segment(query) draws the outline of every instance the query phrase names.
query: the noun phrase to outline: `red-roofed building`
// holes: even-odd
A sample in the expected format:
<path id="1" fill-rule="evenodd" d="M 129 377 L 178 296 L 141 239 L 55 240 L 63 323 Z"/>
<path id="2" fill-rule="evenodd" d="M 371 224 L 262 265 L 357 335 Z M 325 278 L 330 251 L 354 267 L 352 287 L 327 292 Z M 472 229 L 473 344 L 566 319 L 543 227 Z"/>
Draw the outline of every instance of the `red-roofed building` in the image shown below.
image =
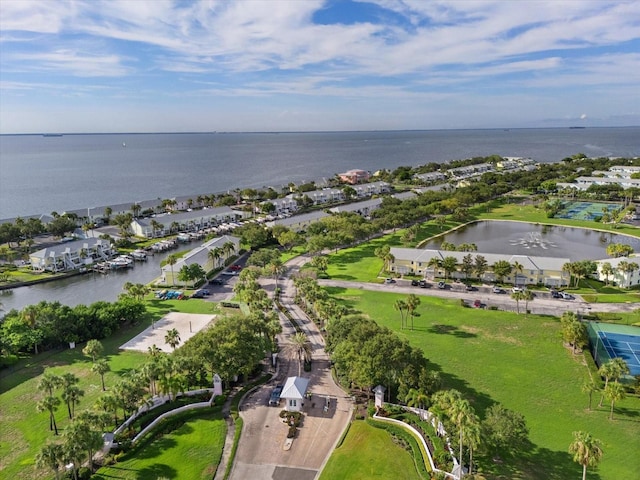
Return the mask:
<path id="1" fill-rule="evenodd" d="M 352 184 L 356 184 L 366 182 L 370 179 L 371 174 L 367 171 L 357 169 L 351 170 L 344 173 L 339 173 L 340 180 L 346 183 Z"/>

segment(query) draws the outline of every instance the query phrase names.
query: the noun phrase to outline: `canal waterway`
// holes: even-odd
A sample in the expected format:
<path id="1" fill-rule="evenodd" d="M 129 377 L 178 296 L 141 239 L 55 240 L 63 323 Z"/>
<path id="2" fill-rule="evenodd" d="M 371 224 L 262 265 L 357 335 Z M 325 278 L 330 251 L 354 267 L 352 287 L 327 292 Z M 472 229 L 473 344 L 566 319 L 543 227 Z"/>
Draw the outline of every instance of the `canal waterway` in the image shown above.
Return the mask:
<path id="1" fill-rule="evenodd" d="M 20 310 L 26 306 L 43 301 L 53 302 L 58 301 L 62 304 L 72 307 L 81 304 L 88 305 L 97 301 L 115 301 L 123 291 L 123 286 L 126 282 L 147 284 L 161 275 L 160 264 L 169 254 L 192 249 L 196 247 L 196 243 L 178 245 L 178 249 L 149 256 L 146 262 L 135 262 L 135 267 L 123 270 L 113 271 L 106 274 L 94 272 L 49 282 L 7 290 L 0 291 L 0 299 L 3 311 L 0 316 L 5 314 L 12 309 Z"/>
<path id="2" fill-rule="evenodd" d="M 437 238 L 423 245 L 424 249 L 439 249 L 442 243 L 446 242 L 458 245 L 465 243 L 472 243 L 476 245 L 478 252 L 502 254 L 521 255 L 561 258 L 567 258 L 571 261 L 576 261 L 589 259 L 593 260 L 607 258 L 606 249 L 610 243 L 618 243 L 631 245 L 636 250 L 640 249 L 640 239 L 612 233 L 572 227 L 543 225 L 523 222 L 497 221 L 481 221 L 470 224 L 450 233 Z"/>

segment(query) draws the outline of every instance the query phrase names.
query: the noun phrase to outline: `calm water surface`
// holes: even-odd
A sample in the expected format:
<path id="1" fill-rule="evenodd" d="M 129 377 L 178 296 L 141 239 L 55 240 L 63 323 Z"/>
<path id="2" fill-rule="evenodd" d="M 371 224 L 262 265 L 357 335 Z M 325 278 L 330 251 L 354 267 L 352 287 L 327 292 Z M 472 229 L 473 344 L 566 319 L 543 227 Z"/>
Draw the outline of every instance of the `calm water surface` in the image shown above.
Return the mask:
<path id="1" fill-rule="evenodd" d="M 520 222 L 496 221 L 481 221 L 469 225 L 425 244 L 424 248 L 439 248 L 444 241 L 458 245 L 464 243 L 475 243 L 479 252 L 563 258 L 568 258 L 572 261 L 607 258 L 606 247 L 611 243 L 621 243 L 630 245 L 636 249 L 640 248 L 639 239 L 616 234 L 571 227 L 551 226 Z"/>

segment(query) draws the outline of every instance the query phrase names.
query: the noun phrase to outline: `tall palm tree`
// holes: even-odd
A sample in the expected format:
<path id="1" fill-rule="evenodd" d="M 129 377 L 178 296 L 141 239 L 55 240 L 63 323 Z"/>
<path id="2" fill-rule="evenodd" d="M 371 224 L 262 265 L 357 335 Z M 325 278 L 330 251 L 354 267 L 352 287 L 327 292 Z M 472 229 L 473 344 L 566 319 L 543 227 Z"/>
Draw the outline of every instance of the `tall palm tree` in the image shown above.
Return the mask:
<path id="1" fill-rule="evenodd" d="M 179 333 L 176 328 L 172 328 L 174 329 L 169 330 L 165 336 L 165 343 L 171 346 L 174 351 L 178 344 L 179 345 L 180 341 L 181 341 Z"/>
<path id="2" fill-rule="evenodd" d="M 587 393 L 589 396 L 589 401 L 588 410 L 591 410 L 592 406 L 592 394 L 598 390 L 598 386 L 596 384 L 593 380 L 589 380 L 584 382 L 581 389 L 583 393 Z"/>
<path id="3" fill-rule="evenodd" d="M 55 435 L 59 435 L 58 434 L 57 424 L 55 418 L 55 411 L 60 407 L 61 401 L 58 397 L 48 396 L 42 400 L 37 403 L 36 408 L 38 412 L 42 412 L 47 411 L 49 414 L 50 426 L 50 430 L 53 430 Z"/>
<path id="4" fill-rule="evenodd" d="M 608 287 L 609 284 L 609 277 L 614 274 L 614 270 L 610 262 L 603 262 L 601 265 L 601 273 L 606 276 L 605 277 L 605 282 Z"/>
<path id="5" fill-rule="evenodd" d="M 172 282 L 173 286 L 175 286 L 175 275 L 173 267 L 178 261 L 179 258 L 177 254 L 169 254 L 166 260 L 166 263 L 171 266 Z"/>
<path id="6" fill-rule="evenodd" d="M 457 270 L 457 261 L 456 257 L 450 256 L 446 256 L 443 260 L 441 265 L 445 272 L 445 280 L 448 279 L 449 275 Z"/>
<path id="7" fill-rule="evenodd" d="M 406 302 L 407 314 L 411 320 L 411 330 L 413 330 L 413 320 L 415 312 L 421 302 L 420 298 L 414 294 L 410 294 L 407 298 Z"/>
<path id="8" fill-rule="evenodd" d="M 208 256 L 212 261 L 213 268 L 212 269 L 218 268 L 219 259 L 223 256 L 223 251 L 221 247 L 216 247 L 208 251 Z"/>
<path id="9" fill-rule="evenodd" d="M 311 361 L 312 350 L 311 345 L 306 335 L 302 332 L 298 332 L 290 338 L 290 348 L 294 351 L 298 358 L 299 368 L 299 372 L 298 376 L 302 375 L 301 374 L 303 361 L 307 362 Z"/>
<path id="10" fill-rule="evenodd" d="M 611 404 L 610 414 L 609 419 L 613 420 L 614 403 L 625 398 L 626 394 L 624 387 L 616 381 L 611 383 L 605 388 L 604 393 L 606 397 L 610 400 Z"/>
<path id="11" fill-rule="evenodd" d="M 528 306 L 529 302 L 533 301 L 535 297 L 534 297 L 533 293 L 529 290 L 525 290 L 522 292 L 522 298 L 525 302 L 525 319 L 528 312 Z"/>
<path id="12" fill-rule="evenodd" d="M 65 385 L 61 394 L 62 398 L 67 404 L 69 418 L 71 421 L 74 417 L 76 404 L 77 404 L 82 396 L 84 396 L 84 391 L 80 389 L 77 385 L 72 384 L 70 385 Z"/>
<path id="13" fill-rule="evenodd" d="M 448 415 L 452 422 L 457 426 L 459 435 L 459 456 L 460 468 L 458 476 L 459 480 L 462 476 L 462 462 L 464 435 L 467 425 L 474 423 L 476 423 L 477 419 L 472 407 L 467 400 L 461 399 L 453 402 L 448 411 Z"/>
<path id="14" fill-rule="evenodd" d="M 433 269 L 434 273 L 434 278 L 436 277 L 438 272 L 442 266 L 442 262 L 440 258 L 436 257 L 432 257 L 428 262 L 427 266 Z"/>
<path id="15" fill-rule="evenodd" d="M 35 457 L 36 464 L 39 468 L 48 467 L 54 471 L 56 480 L 60 478 L 59 472 L 60 468 L 64 463 L 64 454 L 62 445 L 54 443 L 48 443 L 42 447 Z"/>
<path id="16" fill-rule="evenodd" d="M 223 253 L 225 254 L 225 263 L 235 251 L 235 245 L 233 242 L 229 241 L 225 242 L 222 246 Z"/>
<path id="17" fill-rule="evenodd" d="M 398 299 L 394 304 L 394 309 L 400 312 L 401 318 L 401 329 L 403 329 L 405 324 L 405 313 L 407 310 L 407 305 L 405 301 L 400 299 Z"/>
<path id="18" fill-rule="evenodd" d="M 105 386 L 104 377 L 105 374 L 110 371 L 110 367 L 108 361 L 104 358 L 100 358 L 92 365 L 91 370 L 94 373 L 100 375 L 102 388 L 102 392 L 106 390 Z"/>
<path id="19" fill-rule="evenodd" d="M 593 467 L 597 465 L 601 459 L 603 455 L 602 445 L 600 440 L 593 438 L 589 432 L 578 431 L 573 432 L 574 440 L 569 447 L 569 453 L 573 455 L 573 460 L 583 466 L 583 471 L 582 480 L 586 480 L 586 473 L 587 467 Z"/>
<path id="20" fill-rule="evenodd" d="M 38 390 L 47 393 L 47 396 L 52 397 L 54 389 L 55 389 L 62 385 L 62 378 L 58 375 L 54 374 L 47 368 L 40 378 L 37 387 Z"/>

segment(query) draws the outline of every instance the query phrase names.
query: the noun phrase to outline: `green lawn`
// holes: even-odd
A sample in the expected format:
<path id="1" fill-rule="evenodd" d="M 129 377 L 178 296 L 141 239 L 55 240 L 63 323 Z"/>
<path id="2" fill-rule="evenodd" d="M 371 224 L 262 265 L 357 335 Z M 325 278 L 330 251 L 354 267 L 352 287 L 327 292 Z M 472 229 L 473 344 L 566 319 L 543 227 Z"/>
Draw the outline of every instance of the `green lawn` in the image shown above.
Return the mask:
<path id="1" fill-rule="evenodd" d="M 320 476 L 320 480 L 346 479 L 353 480 L 383 479 L 406 480 L 420 479 L 415 467 L 414 462 L 409 452 L 394 442 L 389 432 L 369 425 L 365 421 L 357 420 L 352 423 L 342 445 L 334 451 Z"/>
<path id="2" fill-rule="evenodd" d="M 101 468 L 92 478 L 104 480 L 111 479 L 156 480 L 160 477 L 192 480 L 203 479 L 211 480 L 220 461 L 226 433 L 226 424 L 220 413 L 208 410 L 189 413 L 185 418 L 186 422 L 177 429 L 167 434 L 146 440 L 129 455 L 127 455 L 115 465 Z"/>
<path id="3" fill-rule="evenodd" d="M 574 357 L 561 344 L 559 321 L 554 318 L 495 311 L 462 308 L 457 301 L 422 296 L 413 331 L 400 329 L 400 314 L 393 309 L 394 301 L 404 295 L 333 288 L 328 290 L 350 307 L 365 312 L 379 323 L 392 329 L 415 346 L 421 348 L 433 368 L 441 372 L 446 387 L 460 390 L 481 416 L 489 405 L 497 401 L 525 416 L 530 430 L 531 449 L 520 459 L 513 459 L 500 464 L 485 460 L 482 465 L 494 479 L 558 479 L 579 478 L 581 470 L 567 452 L 574 430 L 586 430 L 603 441 L 605 454 L 597 474 L 590 473 L 587 478 L 603 480 L 635 477 L 640 467 L 640 399 L 631 396 L 616 405 L 614 421 L 608 420 L 609 405 L 587 411 L 588 397 L 581 392 L 581 384 L 590 375 L 582 357 Z"/>
<path id="4" fill-rule="evenodd" d="M 85 393 L 75 410 L 81 411 L 92 406 L 101 393 L 100 377 L 90 372 L 91 361 L 81 353 L 85 344 L 80 344 L 73 350 L 68 349 L 57 352 L 46 352 L 38 356 L 24 359 L 10 368 L 0 372 L 0 478 L 48 478 L 50 473 L 45 470 L 36 471 L 34 457 L 41 446 L 54 437 L 53 433 L 49 431 L 48 414 L 36 412 L 36 405 L 43 395 L 36 389 L 40 376 L 46 367 L 50 367 L 55 374 L 70 372 L 80 378 L 79 386 Z M 109 338 L 101 340 L 104 347 L 104 355 L 108 360 L 111 370 L 104 376 L 107 389 L 117 381 L 121 375 L 141 365 L 146 360 L 146 354 L 137 352 L 119 350 L 119 346 L 135 336 L 151 324 L 151 318 L 159 318 L 170 311 L 178 311 L 190 313 L 212 313 L 217 304 L 194 299 L 186 301 L 182 300 L 162 301 L 150 298 L 147 305 L 148 313 L 147 320 L 137 325 L 121 329 Z M 65 404 L 56 412 L 56 420 L 61 431 L 69 424 Z"/>

